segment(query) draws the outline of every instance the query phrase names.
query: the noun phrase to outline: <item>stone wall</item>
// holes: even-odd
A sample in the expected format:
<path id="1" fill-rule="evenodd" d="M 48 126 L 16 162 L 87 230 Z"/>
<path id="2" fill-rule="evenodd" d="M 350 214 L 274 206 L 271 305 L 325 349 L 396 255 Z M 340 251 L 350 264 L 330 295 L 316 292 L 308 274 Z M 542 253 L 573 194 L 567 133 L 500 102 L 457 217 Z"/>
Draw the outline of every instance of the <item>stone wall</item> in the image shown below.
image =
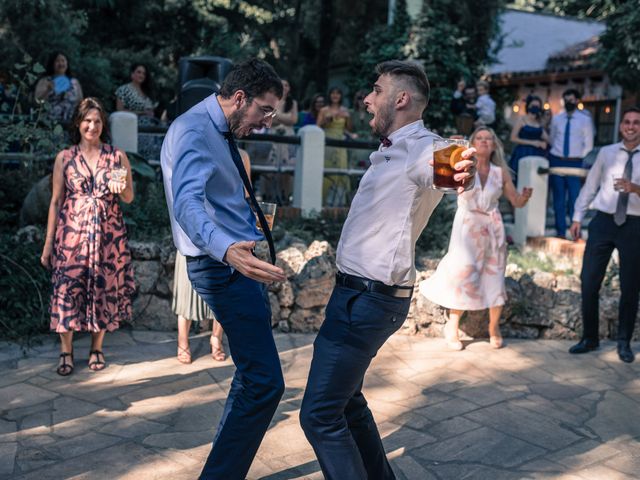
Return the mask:
<path id="1" fill-rule="evenodd" d="M 508 264 L 506 284 L 509 299 L 502 313 L 502 331 L 505 336 L 519 338 L 550 338 L 575 339 L 581 335 L 580 280 L 575 274 L 557 274 L 540 271 L 524 271 L 514 264 Z M 335 252 L 327 242 L 315 241 L 309 245 L 286 234 L 277 243 L 277 264 L 286 271 L 287 282 L 269 285 L 269 294 L 273 315 L 273 327 L 285 332 L 316 332 L 323 320 L 325 306 L 328 301 L 334 284 L 335 268 Z M 175 316 L 171 311 L 171 296 L 175 252 L 171 239 L 167 238 L 160 243 L 130 242 L 133 257 L 137 295 L 134 304 L 133 327 L 157 330 L 169 330 L 177 328 Z M 446 317 L 446 311 L 418 294 L 413 297 L 409 316 L 402 329 L 404 333 L 440 336 Z M 619 290 L 616 262 L 612 261 L 600 299 L 600 332 L 602 337 L 616 337 Z M 487 337 L 488 311 L 467 312 L 461 323 L 461 329 L 470 337 Z M 438 259 L 421 259 L 425 269 L 418 272 L 417 282 L 431 275 L 437 264 Z M 264 243 L 257 247 L 257 256 L 268 259 L 268 251 Z"/>

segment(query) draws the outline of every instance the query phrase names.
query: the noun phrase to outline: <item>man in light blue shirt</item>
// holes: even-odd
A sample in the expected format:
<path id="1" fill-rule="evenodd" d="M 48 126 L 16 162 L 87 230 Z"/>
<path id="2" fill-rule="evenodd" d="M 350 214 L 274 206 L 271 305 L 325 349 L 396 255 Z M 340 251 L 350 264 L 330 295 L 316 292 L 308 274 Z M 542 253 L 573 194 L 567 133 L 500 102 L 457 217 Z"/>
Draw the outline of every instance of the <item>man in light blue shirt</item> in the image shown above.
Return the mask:
<path id="1" fill-rule="evenodd" d="M 563 99 L 565 110 L 554 116 L 551 123 L 550 132 L 550 152 L 549 157 L 550 167 L 581 167 L 583 158 L 593 149 L 593 141 L 594 137 L 593 124 L 590 116 L 576 109 L 581 96 L 576 89 L 568 89 L 563 94 Z M 573 218 L 574 206 L 582 184 L 580 177 L 570 176 L 550 175 L 550 185 L 552 190 L 556 233 L 558 237 L 565 238 L 567 226 L 566 216 L 568 207 L 569 218 Z"/>
<path id="2" fill-rule="evenodd" d="M 256 228 L 255 216 L 246 200 L 242 166 L 233 137 L 247 136 L 254 128 L 269 127 L 276 114 L 276 106 L 283 93 L 281 81 L 271 66 L 259 60 L 251 60 L 234 66 L 225 79 L 219 94 L 210 96 L 176 119 L 169 129 L 162 146 L 161 159 L 165 190 L 174 241 L 179 251 L 187 257 L 187 271 L 193 287 L 213 311 L 227 334 L 231 355 L 237 368 L 212 448 L 201 475 L 200 480 L 225 479 L 244 479 L 284 391 L 284 382 L 277 352 L 271 329 L 271 312 L 265 283 L 286 280 L 281 268 L 256 258 L 253 254 L 254 243 L 265 238 Z"/>

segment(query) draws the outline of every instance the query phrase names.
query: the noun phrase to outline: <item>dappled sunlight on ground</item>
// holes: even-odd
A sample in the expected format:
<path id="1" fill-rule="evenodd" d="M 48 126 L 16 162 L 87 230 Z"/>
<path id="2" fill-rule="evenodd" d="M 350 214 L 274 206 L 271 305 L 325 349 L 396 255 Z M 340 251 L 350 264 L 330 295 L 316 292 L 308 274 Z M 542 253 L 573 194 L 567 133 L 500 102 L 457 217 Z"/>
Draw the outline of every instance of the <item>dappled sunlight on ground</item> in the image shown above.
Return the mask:
<path id="1" fill-rule="evenodd" d="M 448 351 L 443 340 L 396 335 L 381 349 L 370 368 L 363 387 L 398 479 L 464 478 L 475 479 L 602 479 L 633 478 L 640 465 L 640 422 L 635 421 L 640 395 L 639 364 L 626 365 L 618 361 L 613 342 L 605 342 L 601 350 L 585 356 L 568 356 L 569 342 L 509 340 L 502 350 L 492 350 L 486 340 L 467 342 L 463 352 Z M 89 346 L 87 337 L 75 342 L 76 372 L 66 379 L 54 373 L 58 349 L 50 338 L 23 358 L 10 347 L 0 347 L 2 371 L 0 378 L 0 478 L 33 479 L 195 479 L 209 451 L 234 370 L 231 360 L 216 362 L 210 358 L 207 334 L 192 337 L 193 364 L 184 366 L 175 360 L 175 333 L 120 331 L 108 336 L 105 343 L 108 369 L 95 374 L 86 367 Z M 314 335 L 276 335 L 287 388 L 248 477 L 274 480 L 323 478 L 312 450 L 299 427 L 298 416 L 311 359 Z"/>

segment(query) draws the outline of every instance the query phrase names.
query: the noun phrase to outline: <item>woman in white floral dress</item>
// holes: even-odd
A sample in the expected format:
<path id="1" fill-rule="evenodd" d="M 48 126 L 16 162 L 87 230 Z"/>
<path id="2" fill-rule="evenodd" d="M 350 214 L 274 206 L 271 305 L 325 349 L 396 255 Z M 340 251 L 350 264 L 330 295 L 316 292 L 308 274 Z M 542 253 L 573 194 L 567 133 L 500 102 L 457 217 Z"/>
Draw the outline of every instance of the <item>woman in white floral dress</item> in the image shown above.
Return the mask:
<path id="1" fill-rule="evenodd" d="M 505 273 L 507 249 L 504 227 L 497 202 L 503 194 L 515 208 L 524 207 L 531 195 L 532 189 L 524 188 L 522 194 L 517 193 L 505 161 L 502 144 L 493 130 L 487 127 L 480 127 L 473 133 L 470 140 L 472 147 L 476 148 L 477 168 L 476 182 L 472 189 L 458 196 L 458 207 L 455 217 L 448 252 L 439 265 L 434 275 L 420 283 L 420 292 L 429 300 L 449 309 L 449 319 L 443 331 L 448 347 L 460 351 L 463 347 L 458 335 L 459 320 L 464 311 L 489 309 L 490 319 L 489 328 L 490 344 L 495 348 L 501 348 L 503 344 L 499 326 L 500 315 L 506 300 L 505 283 Z"/>

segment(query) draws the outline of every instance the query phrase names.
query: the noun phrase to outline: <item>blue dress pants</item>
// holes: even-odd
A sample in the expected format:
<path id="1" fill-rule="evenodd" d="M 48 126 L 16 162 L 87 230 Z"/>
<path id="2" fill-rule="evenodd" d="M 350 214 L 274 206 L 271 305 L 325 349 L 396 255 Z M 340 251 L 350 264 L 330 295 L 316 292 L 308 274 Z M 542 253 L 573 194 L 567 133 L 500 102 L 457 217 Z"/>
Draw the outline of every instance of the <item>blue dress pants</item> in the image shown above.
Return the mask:
<path id="1" fill-rule="evenodd" d="M 555 228 L 558 236 L 562 237 L 566 237 L 567 223 L 566 217 L 568 208 L 568 212 L 569 218 L 573 219 L 574 206 L 582 185 L 582 180 L 578 177 L 570 176 L 550 175 L 550 185 L 553 197 L 553 203 L 555 219 Z M 560 158 L 549 154 L 550 167 L 582 167 L 582 162 Z"/>
<path id="2" fill-rule="evenodd" d="M 278 355 L 271 329 L 271 313 L 266 286 L 233 271 L 230 267 L 207 256 L 187 258 L 187 271 L 194 289 L 210 307 L 227 335 L 231 355 L 236 367 L 236 371 L 212 448 L 199 480 L 244 480 L 284 391 L 284 382 Z"/>
<path id="3" fill-rule="evenodd" d="M 314 352 L 300 415 L 301 426 L 317 457 L 326 480 L 389 480 L 395 477 L 387 460 L 382 442 L 373 417 L 361 390 L 365 373 L 377 351 L 394 332 L 398 330 L 406 318 L 410 304 L 410 298 L 396 298 L 373 292 L 363 292 L 336 285 L 326 309 L 325 320 L 314 343 Z"/>

